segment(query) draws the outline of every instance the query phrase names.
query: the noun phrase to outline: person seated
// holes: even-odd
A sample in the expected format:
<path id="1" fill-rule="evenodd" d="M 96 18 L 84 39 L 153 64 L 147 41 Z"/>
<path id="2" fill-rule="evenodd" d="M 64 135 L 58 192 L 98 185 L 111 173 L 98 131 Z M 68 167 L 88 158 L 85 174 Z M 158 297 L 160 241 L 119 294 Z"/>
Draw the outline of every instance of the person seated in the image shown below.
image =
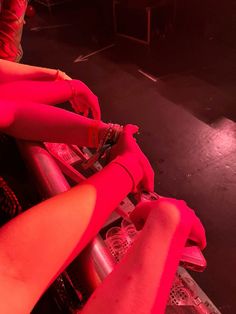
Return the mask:
<path id="1" fill-rule="evenodd" d="M 138 130 L 138 126 L 126 125 L 120 133 L 116 144 L 112 147 L 110 155 L 111 162 L 102 170 L 68 191 L 47 200 L 29 209 L 8 222 L 0 230 L 0 313 L 29 313 L 42 294 L 54 280 L 98 233 L 111 213 L 130 192 L 144 191 L 154 191 L 154 172 L 147 158 L 142 152 L 133 136 Z M 138 228 L 146 220 L 143 228 L 134 244 L 125 257 L 94 293 L 82 311 L 83 314 L 92 313 L 121 313 L 128 314 L 164 313 L 167 299 L 183 248 L 188 239 L 195 241 L 202 250 L 206 244 L 204 228 L 195 214 L 183 201 L 163 198 L 157 201 L 138 205 L 131 217 Z M 105 123 L 75 114 L 58 108 L 49 106 L 70 98 L 72 94 L 71 83 L 77 87 L 77 101 L 83 100 L 89 109 L 93 100 L 89 90 L 81 81 L 41 82 L 27 81 L 35 91 L 29 98 L 22 90 L 25 81 L 11 81 L 1 85 L 3 93 L 0 103 L 0 130 L 10 135 L 29 140 L 64 142 L 75 143 L 79 145 L 93 145 L 102 139 L 108 127 Z M 21 96 L 21 100 L 5 91 L 11 84 L 23 84 L 18 91 Z M 55 88 L 54 93 L 50 93 L 51 88 Z M 58 91 L 59 95 L 54 95 Z"/>
<path id="2" fill-rule="evenodd" d="M 112 149 L 111 155 L 112 161 L 101 171 L 70 190 L 45 201 L 24 212 L 3 226 L 0 230 L 0 313 L 29 313 L 39 298 L 45 290 L 53 281 L 97 234 L 110 214 L 127 194 L 138 189 L 149 191 L 153 191 L 154 183 L 153 171 L 147 159 L 140 149 L 132 135 L 137 131 L 137 126 L 129 125 L 124 127 L 117 143 Z M 131 217 L 137 225 L 147 217 L 144 227 L 137 240 L 127 255 L 94 293 L 83 310 L 82 314 L 93 313 L 164 313 L 167 298 L 182 250 L 188 238 L 197 242 L 200 247 L 204 248 L 206 243 L 204 229 L 192 210 L 183 202 L 163 198 L 156 202 L 150 202 L 138 206 Z"/>

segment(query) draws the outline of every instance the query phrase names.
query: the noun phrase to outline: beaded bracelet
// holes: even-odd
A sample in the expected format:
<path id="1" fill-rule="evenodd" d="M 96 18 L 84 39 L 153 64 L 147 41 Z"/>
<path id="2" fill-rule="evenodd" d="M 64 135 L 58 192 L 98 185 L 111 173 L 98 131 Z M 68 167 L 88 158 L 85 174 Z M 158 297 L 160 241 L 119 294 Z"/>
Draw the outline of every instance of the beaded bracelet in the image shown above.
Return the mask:
<path id="1" fill-rule="evenodd" d="M 113 124 L 111 123 L 109 123 L 105 133 L 104 134 L 104 135 L 99 144 L 97 150 L 98 151 L 104 146 L 108 139 L 110 139 L 113 129 Z"/>
<path id="2" fill-rule="evenodd" d="M 117 124 L 115 124 L 109 123 L 106 131 L 98 146 L 98 147 L 94 155 L 84 162 L 83 161 L 83 166 L 86 170 L 87 169 L 95 163 L 105 152 L 112 144 L 116 143 L 120 134 L 124 127 Z M 90 134 L 90 133 L 89 133 L 89 136 L 94 136 Z M 88 132 L 92 132 L 91 133 L 93 132 L 92 130 Z"/>
<path id="3" fill-rule="evenodd" d="M 106 131 L 103 138 L 100 142 L 97 150 L 101 149 L 105 144 L 112 144 L 116 143 L 120 134 L 124 127 L 118 124 L 109 123 Z"/>

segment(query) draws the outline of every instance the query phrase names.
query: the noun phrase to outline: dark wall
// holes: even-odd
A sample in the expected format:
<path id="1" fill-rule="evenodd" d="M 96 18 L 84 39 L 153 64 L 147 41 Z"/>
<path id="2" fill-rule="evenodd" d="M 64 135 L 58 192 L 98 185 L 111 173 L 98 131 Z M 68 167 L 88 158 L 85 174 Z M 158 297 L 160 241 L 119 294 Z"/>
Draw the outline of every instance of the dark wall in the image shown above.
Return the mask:
<path id="1" fill-rule="evenodd" d="M 220 40 L 235 47 L 236 47 L 236 39 L 235 41 L 236 35 L 236 1 L 234 0 L 229 0 L 220 2 L 218 6 L 214 8 L 213 6 L 212 11 L 212 23 L 213 31 L 215 31 L 216 37 Z"/>
<path id="2" fill-rule="evenodd" d="M 186 32 L 190 32 L 193 34 L 197 34 L 205 36 L 208 38 L 212 37 L 225 43 L 236 47 L 236 0 L 219 1 L 211 0 L 177 0 L 177 23 L 178 29 Z"/>

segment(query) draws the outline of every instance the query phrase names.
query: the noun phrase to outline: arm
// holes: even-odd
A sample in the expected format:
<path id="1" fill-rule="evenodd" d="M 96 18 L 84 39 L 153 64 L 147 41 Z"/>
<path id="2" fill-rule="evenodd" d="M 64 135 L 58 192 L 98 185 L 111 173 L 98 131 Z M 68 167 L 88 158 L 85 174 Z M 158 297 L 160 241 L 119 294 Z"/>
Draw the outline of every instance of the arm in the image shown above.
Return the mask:
<path id="1" fill-rule="evenodd" d="M 16 81 L 18 82 L 13 82 L 5 84 L 0 85 L 0 91 L 1 99 L 13 100 L 18 101 L 29 101 L 47 104 L 50 105 L 54 105 L 68 101 L 72 96 L 72 89 L 70 85 L 67 81 L 51 81 L 53 82 L 47 81 L 44 82 L 40 81 Z"/>
<path id="2" fill-rule="evenodd" d="M 29 313 L 32 308 L 42 293 L 58 274 L 85 246 L 96 234 L 110 213 L 131 190 L 132 186 L 132 181 L 123 168 L 116 164 L 110 164 L 101 172 L 93 177 L 85 184 L 81 185 L 38 205 L 12 220 L 0 230 L 0 296 L 1 300 L 0 305 L 0 313 Z M 11 304 L 6 304 L 3 300 L 11 300 Z M 9 312 L 5 312 L 5 306 L 9 307 Z M 12 288 L 15 293 L 13 296 L 12 292 Z"/>
<path id="3" fill-rule="evenodd" d="M 59 108 L 41 104 L 37 104 L 29 102 L 20 102 L 6 101 L 0 100 L 0 130 L 10 135 L 20 139 L 41 141 L 58 142 L 72 144 L 76 144 L 80 146 L 97 147 L 98 144 L 103 138 L 108 126 L 107 124 L 100 121 L 96 121 Z M 94 134 L 95 138 L 91 137 L 91 134 Z"/>
<path id="4" fill-rule="evenodd" d="M 151 202 L 139 205 L 137 209 L 140 215 L 140 209 L 146 211 L 152 210 L 141 233 L 125 257 L 94 293 L 81 313 L 85 314 L 102 313 L 107 314 L 111 313 L 116 314 L 121 313 L 125 314 L 164 313 L 170 290 L 184 246 L 189 237 L 194 236 L 203 249 L 205 242 L 205 238 L 204 229 L 197 218 L 185 204 L 169 199 L 162 199 L 161 201 L 155 202 Z M 135 211 L 132 217 L 135 218 Z"/>
<path id="5" fill-rule="evenodd" d="M 86 245 L 97 233 L 109 215 L 120 202 L 142 179 L 146 170 L 139 165 L 140 152 L 130 149 L 124 154 L 121 148 L 120 155 L 100 172 L 93 176 L 84 183 L 63 194 L 59 195 L 40 204 L 18 216 L 0 229 L 0 313 L 25 313 L 30 311 L 42 293 L 50 283 Z M 127 128 L 125 128 L 123 136 L 136 145 L 131 133 L 127 134 Z M 132 161 L 132 170 L 128 168 Z"/>
<path id="6" fill-rule="evenodd" d="M 27 65 L 13 62 L 1 59 L 0 60 L 0 84 L 14 81 L 25 80 L 51 81 L 53 81 L 57 78 L 59 73 L 59 78 L 62 74 L 62 72 L 58 73 L 58 70 L 54 69 L 47 68 Z"/>
<path id="7" fill-rule="evenodd" d="M 78 80 L 59 80 L 57 81 L 18 81 L 0 85 L 0 91 L 1 99 L 23 101 L 30 101 L 38 103 L 42 103 L 50 105 L 56 105 L 73 99 L 73 106 L 80 108 L 82 112 L 87 112 L 90 108 L 95 119 L 99 120 L 101 116 L 100 109 L 97 97 L 93 94 L 91 90 L 82 82 Z"/>

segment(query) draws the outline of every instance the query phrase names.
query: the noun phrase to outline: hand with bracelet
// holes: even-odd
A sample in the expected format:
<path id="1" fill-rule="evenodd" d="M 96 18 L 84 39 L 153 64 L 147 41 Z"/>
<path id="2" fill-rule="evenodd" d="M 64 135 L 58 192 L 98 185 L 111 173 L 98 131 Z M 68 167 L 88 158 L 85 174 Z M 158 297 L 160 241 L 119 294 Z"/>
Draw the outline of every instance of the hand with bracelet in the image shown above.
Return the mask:
<path id="1" fill-rule="evenodd" d="M 115 163 L 119 164 L 125 168 L 130 175 L 133 181 L 133 192 L 136 192 L 140 190 L 150 191 L 154 191 L 154 172 L 147 158 L 141 150 L 133 136 L 138 131 L 138 127 L 130 124 L 125 126 L 119 137 L 118 142 L 112 148 L 110 154 L 110 158 L 114 164 Z"/>

